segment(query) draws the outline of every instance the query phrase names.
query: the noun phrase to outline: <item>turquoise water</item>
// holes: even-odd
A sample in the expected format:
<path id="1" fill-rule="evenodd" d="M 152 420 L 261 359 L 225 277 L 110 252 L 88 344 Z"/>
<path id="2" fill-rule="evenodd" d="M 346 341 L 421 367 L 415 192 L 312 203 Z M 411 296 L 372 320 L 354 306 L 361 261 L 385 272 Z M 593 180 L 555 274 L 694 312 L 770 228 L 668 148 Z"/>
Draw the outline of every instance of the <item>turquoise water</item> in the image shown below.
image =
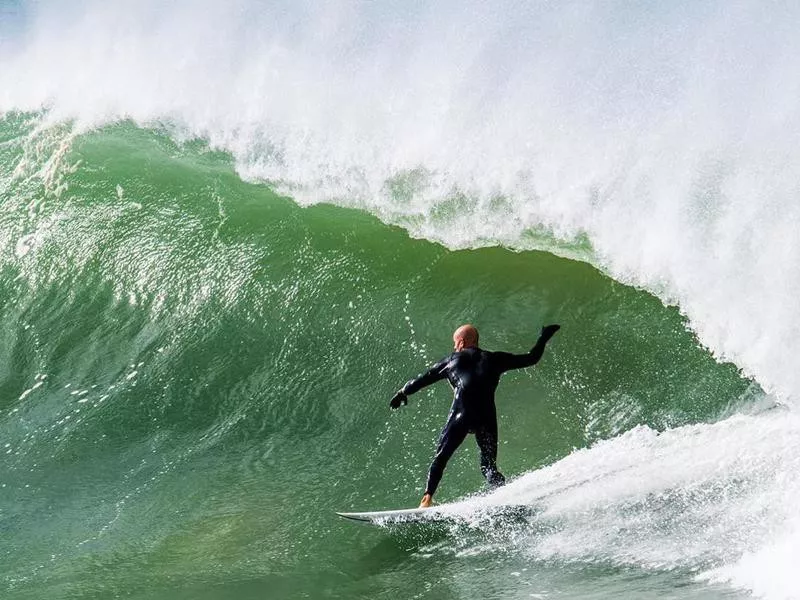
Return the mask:
<path id="1" fill-rule="evenodd" d="M 78 167 L 62 174 L 62 193 L 52 195 L 38 181 L 10 176 L 29 130 L 24 115 L 9 115 L 4 122 L 4 149 L 2 310 L 3 570 L 4 590 L 12 597 L 132 596 L 137 597 L 462 597 L 466 594 L 510 595 L 556 587 L 582 597 L 582 588 L 632 589 L 655 597 L 676 585 L 691 585 L 690 571 L 646 577 L 616 558 L 582 566 L 530 559 L 515 540 L 537 535 L 537 520 L 511 531 L 489 525 L 438 538 L 421 531 L 392 534 L 337 521 L 334 510 L 410 506 L 418 500 L 439 428 L 449 407 L 449 390 L 443 385 L 418 394 L 404 410 L 390 414 L 387 399 L 408 378 L 449 351 L 452 329 L 465 320 L 479 325 L 485 347 L 521 351 L 530 346 L 543 322 L 564 324 L 541 366 L 506 376 L 500 392 L 501 466 L 512 477 L 552 464 L 576 450 L 643 424 L 656 430 L 717 420 L 733 401 L 753 392 L 752 384 L 700 348 L 678 313 L 649 295 L 617 283 L 587 265 L 539 252 L 511 252 L 500 248 L 454 251 L 409 236 L 363 212 L 324 205 L 303 209 L 266 187 L 241 182 L 227 157 L 200 144 L 177 145 L 164 135 L 123 123 L 78 137 L 63 160 Z M 468 442 L 448 468 L 438 499 L 451 500 L 482 489 L 475 446 Z"/>

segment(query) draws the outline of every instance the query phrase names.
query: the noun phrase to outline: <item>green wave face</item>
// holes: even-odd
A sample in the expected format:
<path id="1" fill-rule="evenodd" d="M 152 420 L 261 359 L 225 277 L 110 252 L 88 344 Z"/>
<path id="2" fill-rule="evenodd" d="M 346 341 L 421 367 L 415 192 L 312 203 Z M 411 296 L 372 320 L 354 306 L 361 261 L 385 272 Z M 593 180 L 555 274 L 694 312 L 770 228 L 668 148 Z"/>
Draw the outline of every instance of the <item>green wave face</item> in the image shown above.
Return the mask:
<path id="1" fill-rule="evenodd" d="M 61 150 L 69 126 L 40 130 L 33 115 L 9 114 L 1 121 L 0 310 L 0 585 L 5 598 L 76 597 L 191 598 L 411 598 L 518 597 L 557 585 L 577 598 L 585 585 L 615 595 L 635 588 L 637 597 L 655 597 L 678 582 L 708 596 L 714 590 L 668 570 L 640 585 L 627 569 L 600 559 L 595 566 L 529 562 L 518 531 L 501 535 L 497 527 L 435 537 L 429 532 L 395 534 L 358 528 L 335 519 L 333 511 L 408 507 L 416 504 L 451 393 L 444 383 L 425 390 L 394 414 L 386 404 L 396 388 L 450 350 L 452 330 L 466 321 L 479 326 L 483 348 L 522 352 L 531 347 L 544 323 L 563 325 L 538 367 L 506 376 L 498 393 L 501 435 L 500 466 L 510 477 L 524 474 L 642 424 L 656 430 L 715 421 L 740 400 L 759 391 L 729 364 L 719 364 L 697 344 L 678 311 L 648 294 L 615 282 L 585 264 L 542 253 L 489 248 L 455 251 L 409 236 L 363 212 L 324 205 L 302 208 L 262 186 L 245 183 L 235 174 L 229 157 L 195 142 L 177 144 L 164 134 L 122 123 L 75 137 Z M 469 439 L 448 467 L 438 500 L 451 500 L 482 489 L 475 446 Z"/>

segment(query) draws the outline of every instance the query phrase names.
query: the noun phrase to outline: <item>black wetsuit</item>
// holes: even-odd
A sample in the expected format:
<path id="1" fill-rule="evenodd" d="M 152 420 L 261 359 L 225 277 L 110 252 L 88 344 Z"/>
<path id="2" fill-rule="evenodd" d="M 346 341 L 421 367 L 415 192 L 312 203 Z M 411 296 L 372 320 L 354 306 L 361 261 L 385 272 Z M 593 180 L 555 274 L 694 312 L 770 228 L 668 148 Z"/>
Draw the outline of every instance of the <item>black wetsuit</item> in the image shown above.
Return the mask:
<path id="1" fill-rule="evenodd" d="M 493 487 L 501 485 L 506 481 L 496 464 L 498 438 L 495 402 L 495 391 L 504 372 L 534 365 L 541 359 L 546 343 L 559 327 L 550 326 L 542 330 L 542 335 L 529 353 L 517 355 L 505 352 L 490 352 L 474 347 L 455 352 L 435 364 L 427 371 L 405 384 L 399 393 L 402 397 L 412 394 L 429 385 L 446 378 L 454 389 L 454 399 L 447 421 L 441 433 L 437 449 L 430 468 L 425 493 L 434 495 L 448 460 L 469 433 L 474 433 L 480 450 L 480 468 L 489 485 Z"/>

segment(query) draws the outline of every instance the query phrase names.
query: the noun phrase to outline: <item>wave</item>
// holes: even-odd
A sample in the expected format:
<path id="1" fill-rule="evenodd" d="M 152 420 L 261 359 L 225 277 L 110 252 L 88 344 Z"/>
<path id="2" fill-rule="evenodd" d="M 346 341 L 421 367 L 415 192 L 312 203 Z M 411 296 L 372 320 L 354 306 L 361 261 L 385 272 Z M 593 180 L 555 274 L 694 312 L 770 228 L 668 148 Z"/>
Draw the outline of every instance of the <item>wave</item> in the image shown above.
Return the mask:
<path id="1" fill-rule="evenodd" d="M 621 280 L 640 285 L 681 306 L 703 342 L 722 358 L 732 360 L 787 401 L 800 387 L 792 362 L 798 325 L 790 302 L 798 290 L 797 255 L 796 148 L 792 142 L 800 124 L 790 91 L 797 87 L 796 38 L 784 24 L 793 22 L 793 8 L 774 6 L 769 12 L 752 3 L 712 3 L 699 8 L 676 7 L 631 11 L 621 4 L 501 5 L 457 11 L 449 2 L 409 13 L 384 4 L 369 8 L 346 2 L 318 13 L 308 4 L 257 7 L 251 3 L 162 6 L 159 2 L 109 7 L 95 1 L 64 6 L 49 2 L 30 10 L 31 27 L 3 58 L 3 72 L 18 85 L 6 89 L 1 104 L 5 109 L 50 106 L 52 118 L 75 118 L 87 125 L 127 116 L 143 123 L 170 118 L 188 135 L 201 135 L 233 153 L 244 177 L 272 181 L 306 203 L 329 200 L 362 207 L 419 235 L 457 247 L 501 243 L 518 249 L 537 244 L 524 234 L 543 227 L 568 240 L 584 233 L 593 244 L 593 261 Z"/>
<path id="2" fill-rule="evenodd" d="M 796 518 L 786 498 L 796 491 L 795 412 L 779 409 L 732 365 L 719 364 L 696 343 L 678 312 L 645 293 L 616 283 L 585 264 L 544 253 L 488 248 L 462 253 L 413 239 L 361 212 L 322 205 L 302 209 L 263 186 L 247 184 L 235 175 L 231 158 L 200 143 L 179 144 L 163 133 L 122 123 L 78 135 L 72 127 L 41 128 L 39 115 L 17 115 L 4 121 L 0 295 L 6 365 L 0 427 L 8 458 L 2 480 L 15 491 L 5 500 L 24 503 L 29 484 L 44 498 L 63 493 L 71 515 L 96 502 L 104 508 L 75 533 L 47 519 L 49 534 L 30 537 L 30 548 L 67 562 L 77 554 L 89 562 L 123 550 L 127 536 L 144 536 L 154 545 L 170 544 L 183 530 L 198 531 L 196 508 L 184 506 L 185 518 L 165 521 L 164 505 L 177 493 L 192 498 L 206 485 L 180 475 L 189 470 L 203 479 L 237 480 L 236 492 L 218 490 L 226 511 L 252 511 L 253 498 L 265 496 L 271 512 L 281 493 L 264 480 L 290 481 L 307 495 L 328 494 L 312 517 L 282 512 L 294 534 L 318 544 L 315 531 L 325 531 L 324 512 L 367 503 L 388 505 L 414 495 L 424 468 L 415 449 L 429 447 L 442 416 L 441 389 L 413 399 L 411 423 L 375 415 L 394 387 L 447 349 L 452 326 L 466 319 L 479 322 L 491 347 L 525 348 L 541 322 L 562 321 L 568 331 L 533 376 L 510 377 L 502 391 L 503 465 L 508 473 L 527 473 L 483 502 L 529 503 L 540 510 L 528 527 L 494 539 L 523 562 L 608 565 L 687 572 L 700 581 L 725 582 L 780 599 L 792 590 L 792 569 L 752 571 L 766 557 L 791 560 L 793 533 L 777 537 L 773 532 Z M 479 485 L 467 450 L 450 464 L 442 498 L 456 497 Z M 220 559 L 204 541 L 201 553 L 169 575 L 183 577 Z M 458 535 L 435 549 L 481 554 L 492 547 Z M 14 577 L 31 578 L 22 559 L 7 567 Z M 237 538 L 242 547 L 255 543 L 252 535 L 274 536 L 258 528 Z M 707 535 L 692 546 L 689 537 L 702 523 Z M 30 527 L 42 517 L 34 511 L 18 517 Z M 152 505 L 159 516 L 155 526 L 141 513 Z M 245 567 L 219 576 L 234 579 L 252 572 Z M 338 495 L 328 493 L 341 480 L 352 482 Z M 65 495 L 61 479 L 81 483 Z M 4 543 L 15 549 L 19 537 L 13 534 Z"/>
<path id="3" fill-rule="evenodd" d="M 308 3 L 274 3 L 266 7 L 242 0 L 235 3 L 165 4 L 155 1 L 110 6 L 92 1 L 27 5 L 22 33 L 1 57 L 6 86 L 0 101 L 3 110 L 49 108 L 50 119 L 75 118 L 83 127 L 126 117 L 141 123 L 171 122 L 179 135 L 203 137 L 232 153 L 244 178 L 269 181 L 302 202 L 330 201 L 363 208 L 418 235 L 458 248 L 500 243 L 513 248 L 540 247 L 542 230 L 572 242 L 585 235 L 591 245 L 590 259 L 618 279 L 645 288 L 681 306 L 702 342 L 723 360 L 731 360 L 788 403 L 800 389 L 794 361 L 800 324 L 792 303 L 800 287 L 797 235 L 800 213 L 796 190 L 800 115 L 793 100 L 798 84 L 796 9 L 787 5 L 762 6 L 749 2 L 630 9 L 627 4 L 570 2 L 556 8 L 547 3 L 456 6 L 448 1 L 414 9 L 343 2 L 321 10 Z"/>

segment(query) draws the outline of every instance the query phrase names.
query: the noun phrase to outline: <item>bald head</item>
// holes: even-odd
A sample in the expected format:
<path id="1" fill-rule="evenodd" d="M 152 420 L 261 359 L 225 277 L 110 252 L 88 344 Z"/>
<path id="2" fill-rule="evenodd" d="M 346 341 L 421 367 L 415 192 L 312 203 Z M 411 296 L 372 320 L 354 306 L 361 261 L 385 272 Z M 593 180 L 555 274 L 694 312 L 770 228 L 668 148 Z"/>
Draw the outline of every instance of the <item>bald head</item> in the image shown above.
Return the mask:
<path id="1" fill-rule="evenodd" d="M 477 347 L 479 338 L 478 330 L 472 324 L 465 324 L 458 328 L 453 335 L 454 348 L 457 352 L 467 348 Z"/>

